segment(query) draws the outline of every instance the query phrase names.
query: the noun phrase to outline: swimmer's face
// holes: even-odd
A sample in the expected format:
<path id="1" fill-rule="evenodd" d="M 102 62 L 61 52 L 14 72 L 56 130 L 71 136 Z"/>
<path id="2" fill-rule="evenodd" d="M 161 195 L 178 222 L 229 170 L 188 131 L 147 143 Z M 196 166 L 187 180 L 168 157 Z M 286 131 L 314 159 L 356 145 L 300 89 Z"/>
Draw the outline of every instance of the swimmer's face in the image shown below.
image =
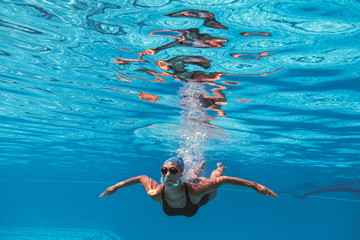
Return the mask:
<path id="1" fill-rule="evenodd" d="M 180 168 L 177 163 L 171 162 L 166 162 L 162 167 L 162 168 L 167 170 L 166 173 L 162 173 L 162 180 L 163 180 L 166 187 L 173 187 L 181 181 L 182 172 L 180 172 Z M 178 172 L 174 174 L 174 173 L 177 169 L 178 171 Z"/>

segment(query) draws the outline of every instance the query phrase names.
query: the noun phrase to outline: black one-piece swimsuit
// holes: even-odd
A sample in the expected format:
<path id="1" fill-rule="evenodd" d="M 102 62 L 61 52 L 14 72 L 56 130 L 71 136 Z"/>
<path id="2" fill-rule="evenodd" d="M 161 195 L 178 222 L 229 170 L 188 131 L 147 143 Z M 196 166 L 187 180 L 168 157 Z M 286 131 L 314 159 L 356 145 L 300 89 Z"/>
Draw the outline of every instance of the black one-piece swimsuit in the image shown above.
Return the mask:
<path id="1" fill-rule="evenodd" d="M 189 197 L 188 188 L 185 182 L 184 184 L 185 188 L 186 200 L 186 206 L 183 208 L 174 208 L 170 207 L 165 199 L 165 194 L 164 196 L 165 190 L 165 186 L 163 187 L 162 192 L 163 210 L 167 215 L 172 216 L 178 216 L 178 215 L 190 217 L 195 215 L 200 207 L 208 203 L 209 199 L 209 193 L 203 196 L 200 200 L 198 204 L 193 204 L 190 199 Z"/>

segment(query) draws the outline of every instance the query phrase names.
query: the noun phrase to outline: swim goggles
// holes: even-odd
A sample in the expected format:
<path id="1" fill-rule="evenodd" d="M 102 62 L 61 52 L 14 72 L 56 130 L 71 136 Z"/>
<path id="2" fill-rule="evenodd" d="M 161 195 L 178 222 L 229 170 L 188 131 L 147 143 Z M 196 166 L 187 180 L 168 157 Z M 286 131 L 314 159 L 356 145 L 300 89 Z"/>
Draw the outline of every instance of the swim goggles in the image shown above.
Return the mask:
<path id="1" fill-rule="evenodd" d="M 177 174 L 178 172 L 182 172 L 181 171 L 174 167 L 169 168 L 169 169 L 165 167 L 164 167 L 160 170 L 162 174 L 167 174 L 167 172 L 170 172 L 170 174 Z"/>

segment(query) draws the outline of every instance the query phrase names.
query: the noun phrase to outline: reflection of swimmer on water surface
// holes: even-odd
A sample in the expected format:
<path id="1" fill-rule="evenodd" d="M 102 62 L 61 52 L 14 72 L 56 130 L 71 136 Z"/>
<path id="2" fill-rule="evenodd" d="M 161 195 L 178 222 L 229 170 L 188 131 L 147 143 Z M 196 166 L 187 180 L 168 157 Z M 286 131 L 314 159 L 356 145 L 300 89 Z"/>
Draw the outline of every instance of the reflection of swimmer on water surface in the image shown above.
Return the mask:
<path id="1" fill-rule="evenodd" d="M 213 91 L 214 96 L 210 96 L 205 94 L 206 93 L 200 93 L 192 94 L 191 98 L 192 97 L 198 100 L 201 107 L 205 109 L 216 111 L 218 116 L 225 117 L 227 117 L 226 116 L 225 112 L 221 109 L 222 105 L 226 105 L 227 104 L 227 100 L 226 95 L 221 91 L 224 89 L 211 89 L 212 93 Z M 186 94 L 182 96 L 184 98 L 189 97 Z M 182 106 L 185 107 L 187 106 Z"/>
<path id="2" fill-rule="evenodd" d="M 224 47 L 223 43 L 229 42 L 225 39 L 211 36 L 210 34 L 203 34 L 199 32 L 199 29 L 195 28 L 179 30 L 159 30 L 150 32 L 150 35 L 155 36 L 160 36 L 174 38 L 175 41 L 153 49 L 149 49 L 144 51 L 139 55 L 154 55 L 160 51 L 168 48 L 186 46 L 184 47 L 207 48 L 219 48 Z M 166 36 L 164 33 L 170 34 Z M 178 36 L 173 36 L 176 34 Z"/>
<path id="3" fill-rule="evenodd" d="M 225 46 L 222 44 L 228 42 L 228 40 L 222 38 L 214 37 L 208 34 L 203 34 L 199 32 L 199 29 L 195 28 L 180 30 L 158 30 L 150 32 L 149 35 L 156 36 L 169 37 L 175 39 L 175 41 L 169 43 L 154 49 L 147 49 L 141 52 L 138 52 L 139 56 L 138 59 L 115 58 L 114 60 L 120 65 L 124 65 L 128 64 L 132 62 L 149 62 L 143 59 L 144 56 L 149 55 L 154 55 L 160 51 L 168 48 L 186 46 L 184 47 L 207 48 L 220 48 Z M 131 52 L 133 52 L 122 48 L 120 50 Z"/>
<path id="4" fill-rule="evenodd" d="M 211 61 L 203 57 L 199 56 L 192 56 L 180 55 L 182 56 L 177 56 L 168 60 L 164 61 L 165 60 L 160 60 L 155 62 L 156 65 L 163 70 L 172 70 L 173 72 L 172 76 L 176 79 L 182 81 L 193 81 L 205 83 L 208 82 L 213 82 L 220 79 L 224 75 L 231 75 L 227 73 L 215 72 L 193 71 L 186 70 L 186 65 L 195 65 L 207 69 L 211 67 Z"/>
<path id="5" fill-rule="evenodd" d="M 206 11 L 192 9 L 190 10 L 184 10 L 176 12 L 170 14 L 166 14 L 166 16 L 177 17 L 181 17 L 196 18 L 204 20 L 204 25 L 208 27 L 222 29 L 228 29 L 227 27 L 223 25 L 215 19 L 214 14 L 210 12 Z"/>
<path id="6" fill-rule="evenodd" d="M 223 175 L 226 168 L 220 163 L 217 164 L 217 169 L 212 172 L 210 178 L 199 177 L 205 166 L 205 162 L 203 161 L 188 181 L 183 181 L 185 165 L 182 159 L 178 157 L 174 157 L 166 160 L 161 169 L 161 184 L 159 184 L 154 180 L 145 175 L 134 177 L 118 183 L 106 189 L 100 196 L 101 197 L 114 194 L 118 189 L 137 184 L 141 184 L 148 194 L 153 200 L 162 204 L 163 210 L 167 215 L 172 216 L 180 215 L 190 217 L 195 215 L 200 207 L 207 204 L 209 201 L 214 200 L 217 194 L 218 188 L 224 185 L 231 185 L 251 188 L 252 189 L 261 194 L 273 197 L 278 196 L 273 191 L 257 183 L 239 178 L 226 176 Z"/>
<path id="7" fill-rule="evenodd" d="M 117 92 L 128 95 L 137 96 L 139 99 L 150 102 L 156 102 L 159 100 L 159 96 L 151 94 L 144 92 L 131 89 L 116 87 L 108 87 L 111 89 Z"/>
<path id="8" fill-rule="evenodd" d="M 205 73 L 200 71 L 194 72 L 190 72 L 186 69 L 186 65 L 196 65 L 201 67 L 205 69 L 207 69 L 211 67 L 211 60 L 209 60 L 205 58 L 200 56 L 196 56 L 180 55 L 167 60 L 160 60 L 155 62 L 156 65 L 163 70 L 172 70 L 174 75 L 178 76 L 179 75 L 187 73 Z M 192 79 L 195 77 L 188 77 Z"/>
<path id="9" fill-rule="evenodd" d="M 211 67 L 211 61 L 203 57 L 199 56 L 178 56 L 165 61 L 158 61 L 154 63 L 163 70 L 172 70 L 173 72 L 172 77 L 177 80 L 183 81 L 187 81 L 203 83 L 212 87 L 213 87 L 210 91 L 214 94 L 212 96 L 205 94 L 200 94 L 200 93 L 195 96 L 200 102 L 202 107 L 208 109 L 218 112 L 218 116 L 226 117 L 225 112 L 221 109 L 222 105 L 226 104 L 227 99 L 223 91 L 228 88 L 215 82 L 217 80 L 219 80 L 222 75 L 228 75 L 225 73 L 212 72 L 194 71 L 190 71 L 186 69 L 186 65 L 196 65 L 201 67 L 207 69 Z"/>
<path id="10" fill-rule="evenodd" d="M 193 71 L 185 68 L 189 65 L 198 66 L 204 69 L 209 69 L 212 61 L 200 56 L 196 56 L 180 55 L 167 60 L 159 60 L 155 62 L 157 66 L 166 71 L 159 73 L 149 69 L 142 69 L 134 70 L 146 73 L 155 77 L 155 80 L 149 80 L 132 77 L 123 73 L 117 72 L 122 77 L 117 77 L 118 80 L 130 82 L 133 80 L 138 80 L 152 82 L 165 82 L 164 77 L 171 77 L 176 80 L 188 82 L 193 82 L 202 83 L 205 88 L 210 85 L 212 94 L 207 94 L 205 90 L 203 94 L 198 95 L 198 99 L 204 109 L 216 111 L 218 116 L 226 117 L 225 112 L 221 109 L 226 103 L 227 99 L 223 92 L 227 87 L 215 82 L 225 75 L 240 76 L 264 76 L 275 72 L 283 68 L 270 72 L 255 74 L 233 74 L 217 72 Z M 224 43 L 229 41 L 226 39 L 212 36 L 206 33 L 200 33 L 199 28 L 191 28 L 189 29 L 181 29 L 175 30 L 169 29 L 152 31 L 148 35 L 166 37 L 174 39 L 174 41 L 159 47 L 152 49 L 148 49 L 138 53 L 138 59 L 115 58 L 116 63 L 120 65 L 124 65 L 135 62 L 144 63 L 149 63 L 143 58 L 157 54 L 159 51 L 175 47 L 212 48 L 219 48 L 224 47 Z M 226 29 L 228 29 L 216 21 L 213 14 L 207 11 L 195 10 L 184 10 L 166 15 L 173 17 L 186 17 L 203 19 L 205 24 L 212 22 L 212 27 Z M 202 121 L 203 124 L 214 126 L 209 123 L 211 118 Z M 239 54 L 231 55 L 235 57 L 241 56 Z M 167 72 L 168 69 L 173 72 Z M 130 51 L 122 49 L 122 50 L 130 52 Z"/>

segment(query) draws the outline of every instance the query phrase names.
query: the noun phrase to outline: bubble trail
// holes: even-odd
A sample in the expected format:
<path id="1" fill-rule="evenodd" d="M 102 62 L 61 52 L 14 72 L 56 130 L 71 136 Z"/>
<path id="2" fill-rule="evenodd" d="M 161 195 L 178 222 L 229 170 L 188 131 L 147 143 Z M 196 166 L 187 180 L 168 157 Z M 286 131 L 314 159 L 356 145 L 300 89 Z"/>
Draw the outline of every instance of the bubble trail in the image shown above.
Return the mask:
<path id="1" fill-rule="evenodd" d="M 183 109 L 181 112 L 181 118 L 183 122 L 181 130 L 179 130 L 180 142 L 177 152 L 180 157 L 184 160 L 185 166 L 184 175 L 185 181 L 195 177 L 200 164 L 204 159 L 204 150 L 205 144 L 209 137 L 211 129 L 201 124 L 204 117 L 203 109 L 203 105 L 199 96 L 206 94 L 202 84 L 197 82 L 190 81 L 184 83 L 184 85 L 179 92 L 183 98 L 181 100 Z"/>

